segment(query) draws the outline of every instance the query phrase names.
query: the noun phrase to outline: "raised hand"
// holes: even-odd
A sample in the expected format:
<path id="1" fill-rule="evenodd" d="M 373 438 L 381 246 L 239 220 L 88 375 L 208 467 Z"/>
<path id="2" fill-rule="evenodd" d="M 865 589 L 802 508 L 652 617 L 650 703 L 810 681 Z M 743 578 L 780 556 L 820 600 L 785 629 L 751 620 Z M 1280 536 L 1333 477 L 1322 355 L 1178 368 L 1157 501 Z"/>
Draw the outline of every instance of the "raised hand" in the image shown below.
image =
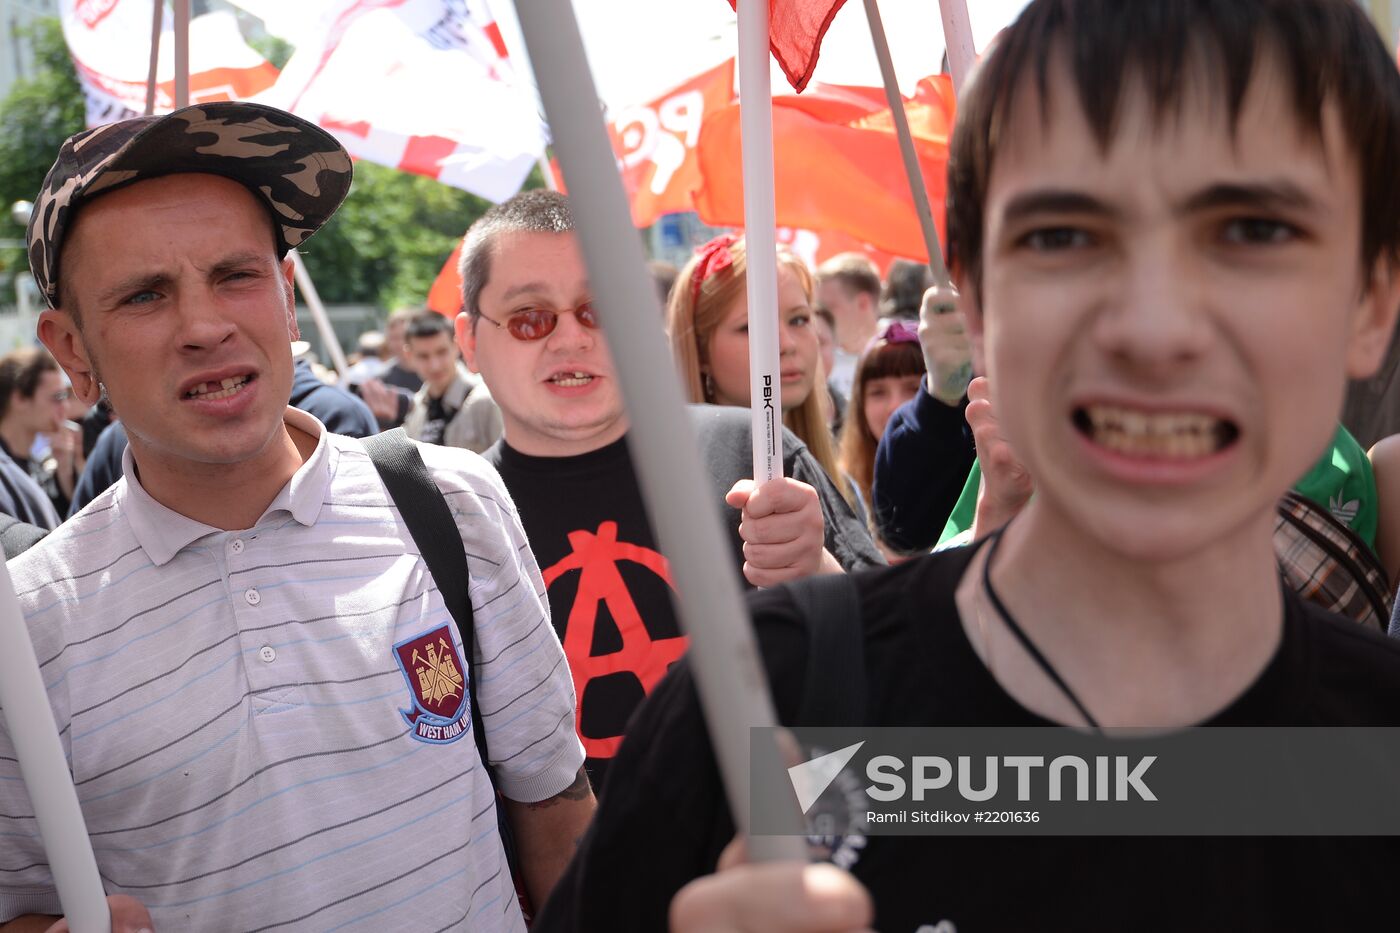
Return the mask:
<path id="1" fill-rule="evenodd" d="M 948 405 L 957 405 L 965 394 L 972 375 L 971 347 L 963 314 L 956 306 L 958 294 L 954 288 L 936 286 L 925 291 L 921 307 L 918 331 L 928 376 L 927 389 L 934 398 Z"/>

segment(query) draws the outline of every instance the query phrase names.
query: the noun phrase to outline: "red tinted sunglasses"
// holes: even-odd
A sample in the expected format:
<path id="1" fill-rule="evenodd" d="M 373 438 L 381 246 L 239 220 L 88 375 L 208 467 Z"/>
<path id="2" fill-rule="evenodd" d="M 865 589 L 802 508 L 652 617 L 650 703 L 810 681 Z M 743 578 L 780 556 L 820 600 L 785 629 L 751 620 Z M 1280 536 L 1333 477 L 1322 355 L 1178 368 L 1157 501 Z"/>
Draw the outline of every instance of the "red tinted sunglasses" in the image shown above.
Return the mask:
<path id="1" fill-rule="evenodd" d="M 508 316 L 504 323 L 496 321 L 482 313 L 480 317 L 498 328 L 506 331 L 515 339 L 528 342 L 540 340 L 549 336 L 555 329 L 561 314 L 574 313 L 579 323 L 587 328 L 596 329 L 600 326 L 597 314 L 591 302 L 587 302 L 575 308 L 562 311 L 530 308 L 515 312 Z"/>

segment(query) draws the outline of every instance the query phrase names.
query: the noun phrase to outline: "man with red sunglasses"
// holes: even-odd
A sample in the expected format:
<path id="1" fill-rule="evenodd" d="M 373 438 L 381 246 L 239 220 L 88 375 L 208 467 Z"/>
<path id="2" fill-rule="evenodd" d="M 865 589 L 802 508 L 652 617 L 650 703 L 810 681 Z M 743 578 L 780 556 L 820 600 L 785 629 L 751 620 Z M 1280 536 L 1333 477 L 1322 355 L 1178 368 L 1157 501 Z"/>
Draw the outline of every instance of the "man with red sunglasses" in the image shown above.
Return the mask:
<path id="1" fill-rule="evenodd" d="M 570 665 L 579 705 L 577 724 L 594 786 L 599 787 L 632 712 L 686 648 L 672 607 L 670 567 L 658 548 L 626 446 L 628 423 L 610 354 L 594 306 L 567 199 L 549 191 L 530 191 L 492 209 L 466 234 L 461 261 L 465 311 L 457 318 L 457 336 L 469 368 L 481 374 L 502 412 L 505 437 L 484 455 L 499 470 L 517 507 L 547 587 L 552 616 Z M 726 518 L 733 531 L 735 565 L 753 585 L 768 586 L 803 576 L 882 563 L 866 531 L 805 447 L 788 431 L 784 443 L 786 478 L 755 491 L 750 476 L 748 410 L 705 404 L 689 409 L 713 486 L 712 502 L 727 501 Z"/>

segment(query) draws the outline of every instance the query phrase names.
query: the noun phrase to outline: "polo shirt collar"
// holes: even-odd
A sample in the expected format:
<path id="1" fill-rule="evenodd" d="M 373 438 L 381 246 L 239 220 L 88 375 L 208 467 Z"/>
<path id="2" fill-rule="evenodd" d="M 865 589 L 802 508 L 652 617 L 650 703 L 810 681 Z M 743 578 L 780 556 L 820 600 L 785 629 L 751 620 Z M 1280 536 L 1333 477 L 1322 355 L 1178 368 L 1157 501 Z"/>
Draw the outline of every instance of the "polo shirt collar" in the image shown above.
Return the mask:
<path id="1" fill-rule="evenodd" d="M 116 491 L 117 506 L 149 559 L 158 566 L 166 564 L 181 550 L 200 538 L 225 531 L 179 514 L 158 502 L 145 491 L 138 480 L 131 447 L 127 446 L 122 459 L 124 479 Z M 284 413 L 284 423 L 317 438 L 317 444 L 313 452 L 274 498 L 256 524 L 261 524 L 268 516 L 280 511 L 289 512 L 294 520 L 305 526 L 315 525 L 332 475 L 331 450 L 324 425 L 312 415 L 289 406 Z"/>

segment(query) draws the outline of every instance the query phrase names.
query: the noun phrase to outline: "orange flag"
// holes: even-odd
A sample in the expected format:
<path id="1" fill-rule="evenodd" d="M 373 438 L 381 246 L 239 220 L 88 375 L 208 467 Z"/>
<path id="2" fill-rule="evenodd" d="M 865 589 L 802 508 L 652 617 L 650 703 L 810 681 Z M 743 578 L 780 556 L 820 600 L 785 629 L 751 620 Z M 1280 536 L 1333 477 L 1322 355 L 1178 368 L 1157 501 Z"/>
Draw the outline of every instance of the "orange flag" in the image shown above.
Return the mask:
<path id="1" fill-rule="evenodd" d="M 623 108 L 607 126 L 631 209 L 634 226 L 648 227 L 664 214 L 693 210 L 693 197 L 701 182 L 696 148 L 705 119 L 735 101 L 734 78 L 735 62 L 732 58 L 670 90 L 649 103 Z M 551 160 L 551 168 L 561 191 L 566 191 L 558 162 Z"/>
<path id="2" fill-rule="evenodd" d="M 928 260 L 888 109 L 867 109 L 872 98 L 864 88 L 815 89 L 807 95 L 776 97 L 773 106 L 776 210 L 780 226 L 820 231 L 838 231 L 890 254 Z M 710 117 L 700 138 L 699 157 L 703 181 L 694 205 L 703 220 L 713 226 L 743 226 L 743 198 L 739 112 L 736 104 Z M 943 231 L 947 144 L 954 118 L 955 98 L 949 77 L 941 75 L 922 80 L 914 99 L 904 104 L 941 238 Z"/>
<path id="3" fill-rule="evenodd" d="M 704 121 L 734 101 L 734 62 L 733 58 L 645 104 L 623 109 L 610 124 L 610 135 L 620 164 L 623 182 L 631 202 L 633 222 L 638 228 L 651 225 L 663 214 L 693 209 L 693 193 L 700 185 L 700 168 L 696 150 Z"/>

